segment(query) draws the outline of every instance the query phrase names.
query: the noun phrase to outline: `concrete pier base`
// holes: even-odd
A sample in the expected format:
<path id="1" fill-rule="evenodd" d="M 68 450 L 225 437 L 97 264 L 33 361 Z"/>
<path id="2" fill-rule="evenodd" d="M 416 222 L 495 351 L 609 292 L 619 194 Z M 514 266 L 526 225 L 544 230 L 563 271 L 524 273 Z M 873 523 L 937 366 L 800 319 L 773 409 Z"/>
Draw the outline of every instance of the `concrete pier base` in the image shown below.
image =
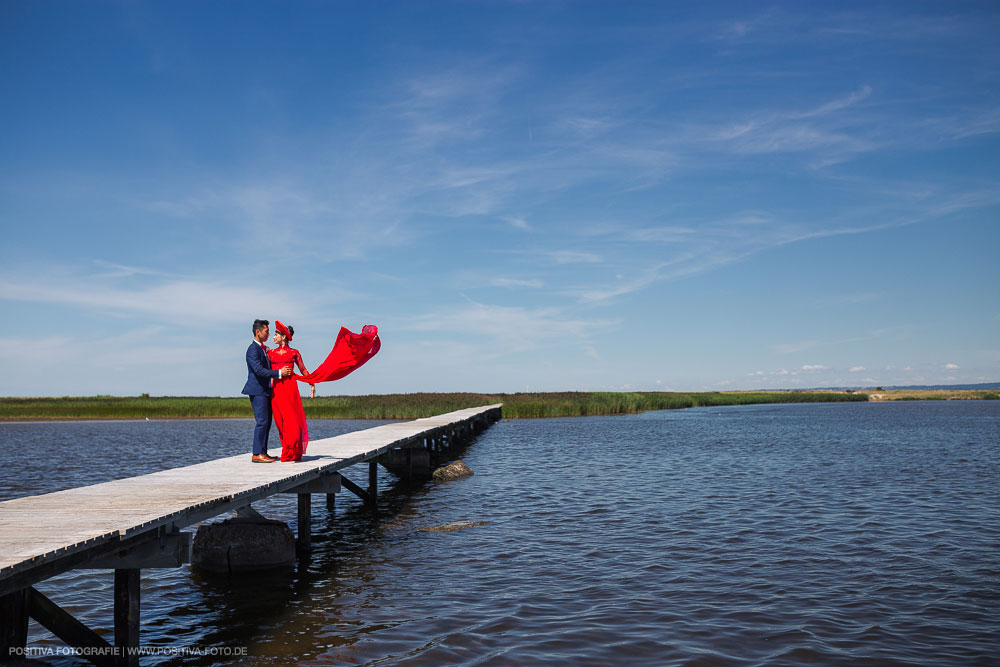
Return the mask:
<path id="1" fill-rule="evenodd" d="M 243 572 L 295 565 L 296 556 L 295 537 L 288 525 L 281 521 L 258 518 L 246 518 L 238 517 L 219 523 L 200 526 L 193 542 L 192 564 L 207 570 L 218 572 Z"/>
<path id="2" fill-rule="evenodd" d="M 432 472 L 430 451 L 423 447 L 406 447 L 408 448 L 393 449 L 378 457 L 378 462 L 388 470 L 401 479 L 405 480 L 426 479 L 430 477 Z"/>

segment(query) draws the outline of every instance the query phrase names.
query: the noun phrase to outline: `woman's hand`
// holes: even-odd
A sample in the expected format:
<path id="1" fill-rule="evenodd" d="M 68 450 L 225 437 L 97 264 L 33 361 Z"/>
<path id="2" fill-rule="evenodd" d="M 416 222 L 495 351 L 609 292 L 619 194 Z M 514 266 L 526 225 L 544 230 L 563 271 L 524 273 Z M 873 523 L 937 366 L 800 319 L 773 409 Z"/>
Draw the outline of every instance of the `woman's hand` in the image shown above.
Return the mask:
<path id="1" fill-rule="evenodd" d="M 315 398 L 316 396 L 316 388 L 314 384 L 310 385 L 311 389 L 310 394 L 310 398 Z"/>

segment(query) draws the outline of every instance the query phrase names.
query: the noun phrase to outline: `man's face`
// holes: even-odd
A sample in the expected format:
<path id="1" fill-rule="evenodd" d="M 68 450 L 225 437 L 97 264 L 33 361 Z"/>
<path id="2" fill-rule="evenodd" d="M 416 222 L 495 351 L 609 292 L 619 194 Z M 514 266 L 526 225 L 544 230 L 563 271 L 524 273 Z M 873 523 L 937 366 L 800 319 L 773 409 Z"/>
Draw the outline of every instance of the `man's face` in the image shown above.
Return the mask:
<path id="1" fill-rule="evenodd" d="M 256 340 L 261 343 L 265 342 L 269 336 L 269 327 L 265 326 L 257 331 Z"/>

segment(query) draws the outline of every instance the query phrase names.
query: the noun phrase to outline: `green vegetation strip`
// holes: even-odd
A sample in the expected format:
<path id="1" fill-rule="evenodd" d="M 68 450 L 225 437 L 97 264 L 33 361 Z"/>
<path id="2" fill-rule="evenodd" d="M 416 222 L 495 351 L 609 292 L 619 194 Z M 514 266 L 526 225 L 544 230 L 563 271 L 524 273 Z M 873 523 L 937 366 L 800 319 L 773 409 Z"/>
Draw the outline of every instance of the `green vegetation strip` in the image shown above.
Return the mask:
<path id="1" fill-rule="evenodd" d="M 302 400 L 308 418 L 381 419 L 412 419 L 440 414 L 465 408 L 502 403 L 505 418 L 529 418 L 624 414 L 663 409 L 750 404 L 858 401 L 868 401 L 867 394 L 835 392 L 710 392 L 692 393 L 658 392 L 623 393 L 617 392 L 565 392 L 556 393 L 479 394 L 475 393 L 433 393 L 322 397 Z M 98 397 L 29 398 L 0 398 L 0 421 L 35 420 L 228 418 L 253 418 L 248 398 L 184 397 Z"/>

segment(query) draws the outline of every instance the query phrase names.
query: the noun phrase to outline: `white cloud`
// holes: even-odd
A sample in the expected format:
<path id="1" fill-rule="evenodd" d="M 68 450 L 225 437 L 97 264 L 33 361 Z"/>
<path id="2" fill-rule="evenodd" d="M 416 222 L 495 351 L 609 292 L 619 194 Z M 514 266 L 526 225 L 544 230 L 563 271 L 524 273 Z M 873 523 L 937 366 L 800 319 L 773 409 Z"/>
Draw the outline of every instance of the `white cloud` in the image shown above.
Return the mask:
<path id="1" fill-rule="evenodd" d="M 197 275 L 171 275 L 143 269 L 123 270 L 110 277 L 104 272 L 96 274 L 57 267 L 43 267 L 39 265 L 29 270 L 11 270 L 8 278 L 0 277 L 0 299 L 32 303 L 56 304 L 112 316 L 137 316 L 150 323 L 173 322 L 212 324 L 242 323 L 280 307 L 281 317 L 291 319 L 322 311 L 332 302 L 341 303 L 358 295 L 349 288 L 324 282 L 321 288 L 284 290 L 278 298 L 274 275 L 261 275 L 259 284 L 221 279 L 217 276 Z"/>
<path id="2" fill-rule="evenodd" d="M 642 228 L 626 231 L 627 239 L 639 242 L 651 242 L 676 243 L 690 240 L 697 234 L 697 230 L 691 227 L 673 226 L 663 226 L 659 227 Z"/>
<path id="3" fill-rule="evenodd" d="M 956 364 L 952 363 L 944 364 L 944 368 L 948 370 L 956 370 L 960 368 L 961 367 Z"/>
<path id="4" fill-rule="evenodd" d="M 515 288 L 523 287 L 530 288 L 540 288 L 544 286 L 543 281 L 535 279 L 523 279 L 501 278 L 496 278 L 491 281 L 491 285 L 498 287 Z"/>
<path id="5" fill-rule="evenodd" d="M 771 349 L 777 354 L 786 355 L 801 352 L 812 348 L 819 344 L 817 340 L 807 340 L 793 343 L 775 344 L 770 345 Z"/>
<path id="6" fill-rule="evenodd" d="M 590 252 L 585 252 L 565 250 L 548 252 L 548 257 L 557 264 L 588 263 L 598 263 L 602 262 L 601 256 Z"/>
<path id="7" fill-rule="evenodd" d="M 535 349 L 554 341 L 581 340 L 586 343 L 588 335 L 593 331 L 615 325 L 617 321 L 575 319 L 559 308 L 549 307 L 532 308 L 483 304 L 469 300 L 466 304 L 410 318 L 400 323 L 400 328 L 405 330 L 451 334 L 459 337 L 487 341 L 493 350 L 487 354 L 501 354 L 513 351 Z"/>
<path id="8" fill-rule="evenodd" d="M 522 217 L 509 216 L 507 217 L 501 218 L 512 226 L 519 229 L 526 230 L 531 230 L 531 227 L 526 220 Z"/>
<path id="9" fill-rule="evenodd" d="M 705 136 L 723 143 L 734 152 L 748 154 L 775 153 L 792 153 L 808 151 L 822 151 L 822 155 L 816 163 L 822 166 L 847 159 L 855 154 L 871 150 L 875 145 L 872 141 L 864 138 L 857 126 L 861 122 L 853 118 L 827 118 L 837 112 L 848 108 L 869 97 L 872 91 L 871 86 L 864 86 L 858 90 L 805 111 L 777 111 L 759 114 L 751 118 L 729 123 L 719 129 L 707 130 Z"/>
<path id="10" fill-rule="evenodd" d="M 861 372 L 866 370 L 864 366 L 854 366 L 849 369 L 849 371 L 853 373 L 857 372 Z"/>
<path id="11" fill-rule="evenodd" d="M 247 319 L 247 313 L 258 313 L 265 302 L 260 290 L 246 286 L 181 279 L 147 287 L 125 288 L 90 281 L 15 283 L 8 280 L 0 281 L 0 298 L 22 301 L 60 304 L 91 310 L 121 314 L 138 313 L 160 320 L 171 320 L 213 322 L 240 322 Z M 293 296 L 282 306 L 291 317 L 303 311 Z"/>
<path id="12" fill-rule="evenodd" d="M 860 89 L 840 98 L 833 100 L 814 109 L 803 112 L 789 114 L 789 118 L 805 118 L 821 116 L 849 107 L 869 97 L 872 92 L 871 86 L 865 85 Z"/>
<path id="13" fill-rule="evenodd" d="M 329 182 L 315 182 L 315 177 L 304 174 L 285 176 L 281 183 L 251 178 L 235 181 L 220 181 L 192 192 L 185 190 L 150 198 L 142 203 L 145 208 L 181 220 L 198 228 L 198 233 L 212 235 L 225 240 L 225 245 L 258 252 L 265 248 L 274 259 L 291 257 L 300 262 L 305 257 L 317 257 L 322 260 L 363 257 L 373 248 L 401 246 L 411 242 L 414 236 L 400 222 L 400 212 L 413 195 L 412 184 L 392 173 L 396 178 L 379 177 L 376 188 L 366 177 L 375 166 L 358 163 L 351 173 L 329 173 Z M 207 219 L 214 224 L 205 225 Z"/>
<path id="14" fill-rule="evenodd" d="M 804 372 L 814 372 L 826 370 L 830 370 L 828 366 L 822 365 L 816 364 L 818 365 L 802 365 L 800 369 Z"/>

